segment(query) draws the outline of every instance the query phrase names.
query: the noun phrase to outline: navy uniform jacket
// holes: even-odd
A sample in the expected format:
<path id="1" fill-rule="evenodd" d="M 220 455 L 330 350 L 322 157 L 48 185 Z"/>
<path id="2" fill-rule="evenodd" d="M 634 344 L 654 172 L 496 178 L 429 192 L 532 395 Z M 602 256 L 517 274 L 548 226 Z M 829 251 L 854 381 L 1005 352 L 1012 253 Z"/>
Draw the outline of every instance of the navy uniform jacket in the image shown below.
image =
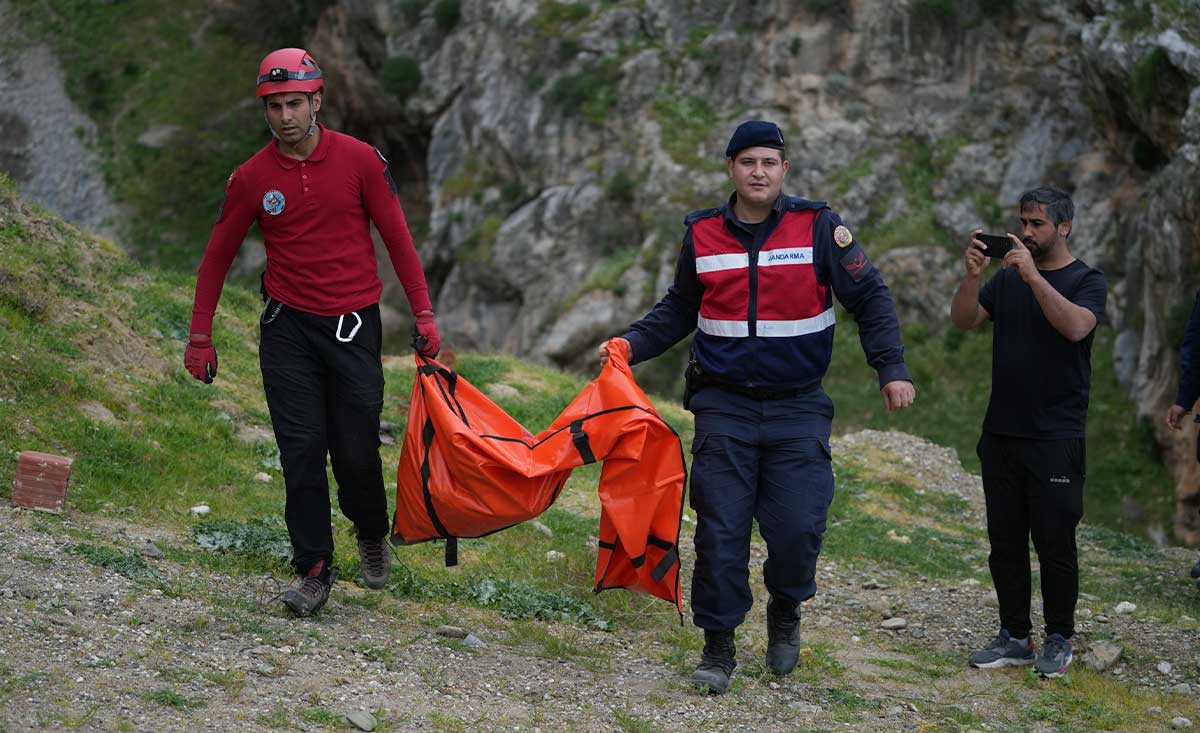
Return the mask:
<path id="1" fill-rule="evenodd" d="M 718 381 L 737 386 L 774 388 L 803 387 L 819 383 L 827 370 L 833 349 L 833 295 L 856 318 L 867 363 L 877 371 L 880 385 L 897 380 L 909 380 L 898 322 L 890 292 L 878 272 L 838 217 L 824 202 L 780 195 L 767 219 L 752 234 L 733 214 L 736 193 L 725 206 L 694 212 L 685 219 L 686 230 L 673 284 L 664 298 L 623 337 L 630 342 L 634 364 L 657 356 L 701 326 L 693 342 L 693 356 L 705 374 Z M 820 315 L 789 321 L 761 321 L 759 313 L 804 297 L 822 300 Z M 735 305 L 745 302 L 744 323 L 706 318 L 704 311 L 721 302 L 729 313 L 730 294 L 715 291 L 722 288 L 736 290 Z M 707 242 L 730 235 L 740 244 L 739 254 L 702 255 L 703 267 L 698 275 L 696 233 L 700 231 L 705 254 L 714 251 Z M 709 261 L 729 262 L 741 257 L 741 270 L 707 290 L 703 278 L 714 284 Z M 789 268 L 786 279 L 774 275 L 785 270 L 768 268 L 772 259 L 795 258 L 783 264 L 807 266 Z M 811 231 L 794 229 L 797 220 L 811 223 Z M 783 221 L 786 240 L 772 237 Z M 784 323 L 791 331 L 772 331 L 772 324 Z"/>
<path id="2" fill-rule="evenodd" d="M 1179 388 L 1175 403 L 1189 412 L 1200 395 L 1200 289 L 1196 295 L 1196 300 L 1187 323 L 1183 340 L 1179 350 Z"/>

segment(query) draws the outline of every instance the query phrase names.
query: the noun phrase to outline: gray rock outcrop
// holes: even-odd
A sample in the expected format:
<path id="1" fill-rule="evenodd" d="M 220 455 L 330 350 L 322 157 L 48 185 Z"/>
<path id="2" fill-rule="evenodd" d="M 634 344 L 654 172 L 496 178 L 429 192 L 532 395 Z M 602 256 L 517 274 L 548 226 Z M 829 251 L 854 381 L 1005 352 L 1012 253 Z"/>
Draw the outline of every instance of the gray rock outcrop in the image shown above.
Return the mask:
<path id="1" fill-rule="evenodd" d="M 14 180 L 27 198 L 57 213 L 73 224 L 100 234 L 111 235 L 118 210 L 105 187 L 99 159 L 94 150 L 97 134 L 96 125 L 72 103 L 65 90 L 63 75 L 57 60 L 47 46 L 31 43 L 18 33 L 5 2 L 0 2 L 0 93 L 6 101 L 0 118 L 0 170 Z"/>

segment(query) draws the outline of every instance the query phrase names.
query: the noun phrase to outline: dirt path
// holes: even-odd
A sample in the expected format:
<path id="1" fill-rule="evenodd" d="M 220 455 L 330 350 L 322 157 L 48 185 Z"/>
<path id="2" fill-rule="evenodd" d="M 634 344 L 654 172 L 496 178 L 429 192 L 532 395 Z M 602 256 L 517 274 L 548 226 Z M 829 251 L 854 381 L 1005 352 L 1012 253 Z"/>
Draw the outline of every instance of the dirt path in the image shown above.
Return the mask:
<path id="1" fill-rule="evenodd" d="M 1149 616 L 1119 616 L 1087 598 L 1081 604 L 1080 642 L 1116 636 L 1128 650 L 1118 676 L 1080 671 L 1056 689 L 1019 671 L 991 673 L 968 669 L 962 661 L 970 648 L 986 640 L 995 622 L 992 592 L 973 577 L 947 583 L 895 571 L 874 573 L 827 559 L 820 564 L 820 594 L 804 608 L 802 666 L 793 676 L 778 680 L 763 670 L 762 597 L 738 637 L 740 664 L 731 693 L 721 697 L 700 696 L 683 681 L 697 655 L 700 635 L 689 626 L 606 632 L 508 619 L 476 607 L 404 599 L 340 581 L 327 610 L 314 620 L 292 620 L 273 605 L 259 606 L 259 579 L 214 575 L 187 557 L 198 551 L 190 538 L 176 531 L 74 513 L 59 517 L 1 507 L 0 514 L 0 676 L 0 731 L 82 730 L 181 731 L 352 730 L 345 713 L 362 709 L 375 715 L 378 731 L 518 731 L 1093 730 L 1105 718 L 1082 709 L 1062 714 L 1066 702 L 1125 695 L 1152 729 L 1161 729 L 1179 714 L 1197 720 L 1195 621 L 1166 625 Z M 837 445 L 840 452 L 876 451 L 873 463 L 907 471 L 931 490 L 972 494 L 971 478 L 952 460 L 907 436 L 863 433 Z M 142 582 L 97 565 L 96 548 L 144 549 L 148 540 L 166 557 L 145 559 L 158 580 Z M 1183 571 L 1190 554 L 1177 550 L 1146 561 L 1149 575 Z M 436 633 L 446 623 L 465 628 L 484 642 L 478 648 Z M 907 620 L 903 629 L 885 630 L 879 623 L 898 616 Z M 751 564 L 764 558 L 756 544 Z"/>

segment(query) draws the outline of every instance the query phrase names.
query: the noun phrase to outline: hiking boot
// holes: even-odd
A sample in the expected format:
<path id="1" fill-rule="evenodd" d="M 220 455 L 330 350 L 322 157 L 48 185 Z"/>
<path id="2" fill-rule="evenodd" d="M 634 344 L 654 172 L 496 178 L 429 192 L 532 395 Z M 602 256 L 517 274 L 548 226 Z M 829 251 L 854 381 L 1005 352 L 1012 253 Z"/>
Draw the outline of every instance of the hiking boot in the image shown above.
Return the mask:
<path id="1" fill-rule="evenodd" d="M 1023 644 L 1015 641 L 1006 629 L 1001 629 L 999 634 L 993 638 L 987 647 L 970 655 L 969 660 L 970 666 L 983 669 L 991 669 L 1009 666 L 1021 666 L 1028 665 L 1034 662 L 1035 656 L 1031 639 L 1027 639 Z"/>
<path id="2" fill-rule="evenodd" d="M 300 617 L 311 616 L 320 610 L 327 601 L 333 584 L 336 578 L 336 570 L 331 568 L 326 560 L 321 560 L 311 568 L 295 587 L 288 588 L 281 594 L 280 599 L 295 614 Z"/>
<path id="3" fill-rule="evenodd" d="M 389 578 L 391 566 L 391 556 L 386 543 L 386 538 L 366 539 L 360 536 L 358 540 L 358 546 L 362 578 L 369 588 L 376 589 L 383 588 Z"/>
<path id="4" fill-rule="evenodd" d="M 768 644 L 766 654 L 766 662 L 769 669 L 776 675 L 786 675 L 792 672 L 797 664 L 799 656 L 799 623 L 800 619 L 799 604 L 775 599 L 772 595 L 767 602 L 767 618 Z"/>
<path id="5" fill-rule="evenodd" d="M 700 664 L 690 677 L 690 682 L 707 688 L 707 692 L 714 694 L 723 694 L 729 686 L 731 672 L 736 667 L 735 652 L 734 630 L 720 631 L 705 630 L 705 645 Z"/>
<path id="6" fill-rule="evenodd" d="M 1192 567 L 1190 572 L 1190 576 L 1194 579 L 1200 580 L 1200 559 Z"/>
<path id="7" fill-rule="evenodd" d="M 1054 678 L 1061 677 L 1073 659 L 1072 645 L 1070 640 L 1056 633 L 1048 636 L 1045 641 L 1042 652 L 1038 657 L 1034 666 L 1035 671 L 1043 677 L 1048 678 Z"/>

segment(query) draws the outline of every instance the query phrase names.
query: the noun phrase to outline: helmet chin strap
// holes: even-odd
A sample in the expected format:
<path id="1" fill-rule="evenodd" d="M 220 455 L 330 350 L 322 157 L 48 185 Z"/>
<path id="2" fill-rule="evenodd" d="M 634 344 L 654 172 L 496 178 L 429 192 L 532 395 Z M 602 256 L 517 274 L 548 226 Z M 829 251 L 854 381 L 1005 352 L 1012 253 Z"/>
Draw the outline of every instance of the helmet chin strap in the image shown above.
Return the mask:
<path id="1" fill-rule="evenodd" d="M 264 99 L 264 119 L 272 136 L 282 144 L 286 145 L 295 151 L 310 137 L 316 132 L 317 128 L 316 121 L 317 117 L 313 102 L 313 92 L 307 93 L 310 109 L 310 124 L 306 133 L 301 139 L 294 144 L 288 143 L 282 139 L 271 124 L 266 111 L 266 103 Z"/>

